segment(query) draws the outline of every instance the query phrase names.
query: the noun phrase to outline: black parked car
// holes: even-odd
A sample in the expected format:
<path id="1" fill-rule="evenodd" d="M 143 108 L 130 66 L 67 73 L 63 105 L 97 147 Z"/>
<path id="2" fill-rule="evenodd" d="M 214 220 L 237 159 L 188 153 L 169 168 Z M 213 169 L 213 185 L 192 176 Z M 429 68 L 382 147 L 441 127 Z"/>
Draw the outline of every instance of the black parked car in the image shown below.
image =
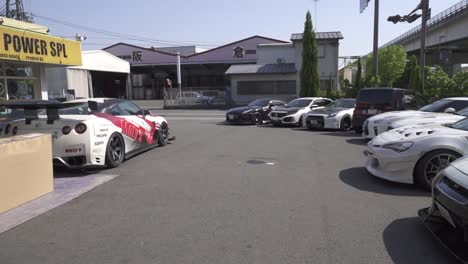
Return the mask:
<path id="1" fill-rule="evenodd" d="M 268 119 L 268 115 L 273 108 L 277 106 L 282 106 L 286 104 L 285 102 L 278 100 L 273 100 L 265 98 L 256 100 L 246 106 L 241 107 L 237 107 L 229 110 L 226 114 L 226 120 L 228 123 L 251 124 L 261 124 Z"/>

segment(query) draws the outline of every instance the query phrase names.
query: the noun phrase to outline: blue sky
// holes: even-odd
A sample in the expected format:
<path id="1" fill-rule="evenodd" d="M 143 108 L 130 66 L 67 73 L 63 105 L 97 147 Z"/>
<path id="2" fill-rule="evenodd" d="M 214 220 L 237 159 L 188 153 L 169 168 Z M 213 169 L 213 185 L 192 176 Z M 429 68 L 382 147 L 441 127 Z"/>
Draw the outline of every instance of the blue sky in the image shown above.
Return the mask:
<path id="1" fill-rule="evenodd" d="M 88 39 L 83 42 L 83 49 L 98 49 L 120 41 L 145 46 L 162 46 L 194 43 L 208 48 L 234 41 L 254 35 L 260 35 L 289 41 L 291 33 L 302 32 L 306 11 L 310 10 L 315 22 L 315 2 L 311 0 L 296 0 L 292 1 L 276 0 L 240 0 L 232 1 L 210 0 L 173 0 L 169 1 L 151 0 L 85 0 L 75 1 L 53 0 L 24 0 L 25 10 L 46 17 L 84 26 L 163 41 L 149 43 L 102 35 L 85 30 L 66 26 L 40 18 L 35 18 L 35 22 L 49 27 L 53 35 L 70 37 L 77 33 L 86 35 Z M 359 0 L 318 0 L 317 5 L 317 31 L 342 31 L 344 38 L 340 45 L 340 56 L 362 55 L 371 51 L 373 31 L 373 0 L 363 14 L 359 14 Z M 406 14 L 416 7 L 420 0 L 380 0 L 380 45 L 417 25 L 420 20 L 411 24 L 403 23 L 395 24 L 385 21 L 389 15 Z M 431 0 L 432 16 L 459 2 L 459 0 Z"/>

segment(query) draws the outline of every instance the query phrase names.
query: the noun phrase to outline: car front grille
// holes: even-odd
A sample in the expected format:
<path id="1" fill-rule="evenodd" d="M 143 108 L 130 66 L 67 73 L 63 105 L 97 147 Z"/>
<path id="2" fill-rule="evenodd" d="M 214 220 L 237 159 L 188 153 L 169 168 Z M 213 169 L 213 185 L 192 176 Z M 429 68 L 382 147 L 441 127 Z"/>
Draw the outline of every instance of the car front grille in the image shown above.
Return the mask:
<path id="1" fill-rule="evenodd" d="M 283 117 L 287 115 L 287 113 L 283 113 L 273 112 L 270 114 L 274 117 L 278 117 L 279 118 Z"/>
<path id="2" fill-rule="evenodd" d="M 323 128 L 324 126 L 324 117 L 322 116 L 310 116 L 308 117 L 307 118 L 306 123 L 308 127 L 319 128 Z"/>

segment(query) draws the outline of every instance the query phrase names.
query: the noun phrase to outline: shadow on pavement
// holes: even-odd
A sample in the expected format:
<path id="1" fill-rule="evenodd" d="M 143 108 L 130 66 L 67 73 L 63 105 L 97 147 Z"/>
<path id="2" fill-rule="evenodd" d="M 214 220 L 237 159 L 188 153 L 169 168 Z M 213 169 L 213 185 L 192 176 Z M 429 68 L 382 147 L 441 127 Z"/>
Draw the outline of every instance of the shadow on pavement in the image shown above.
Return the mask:
<path id="1" fill-rule="evenodd" d="M 423 190 L 414 185 L 398 183 L 387 181 L 373 176 L 363 167 L 349 168 L 351 169 L 342 170 L 339 175 L 339 178 L 346 184 L 360 190 L 370 192 L 388 195 L 401 196 L 405 196 L 430 197 L 431 193 Z"/>
<path id="2" fill-rule="evenodd" d="M 422 263 L 426 264 L 435 263 L 459 263 L 442 245 L 440 245 L 437 241 L 425 227 L 419 218 L 415 217 L 410 218 L 404 218 L 393 221 L 390 225 L 386 227 L 383 233 L 383 239 L 387 252 L 395 264 L 418 263 Z"/>
<path id="3" fill-rule="evenodd" d="M 332 130 L 321 130 L 324 131 L 330 131 L 327 133 L 322 133 L 321 135 L 331 136 L 342 137 L 350 137 L 354 138 L 359 136 L 360 135 L 356 135 L 354 131 L 350 131 Z"/>
<path id="4" fill-rule="evenodd" d="M 367 139 L 361 138 L 353 138 L 351 139 L 347 139 L 346 142 L 350 144 L 362 146 L 366 146 L 369 141 Z"/>
<path id="5" fill-rule="evenodd" d="M 82 177 L 94 174 L 99 173 L 103 170 L 101 169 L 91 169 L 93 170 L 88 169 L 86 170 L 70 169 L 62 167 L 55 167 L 54 166 L 53 171 L 54 178 L 67 178 Z"/>

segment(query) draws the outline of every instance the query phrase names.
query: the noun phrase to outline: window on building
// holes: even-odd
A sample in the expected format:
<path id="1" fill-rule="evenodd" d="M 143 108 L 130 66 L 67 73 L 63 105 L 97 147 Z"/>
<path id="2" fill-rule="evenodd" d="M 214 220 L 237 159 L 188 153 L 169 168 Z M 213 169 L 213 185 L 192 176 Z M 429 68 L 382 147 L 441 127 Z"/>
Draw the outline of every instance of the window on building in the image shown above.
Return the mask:
<path id="1" fill-rule="evenodd" d="M 325 46 L 323 45 L 319 45 L 318 47 L 317 54 L 318 52 L 318 57 L 320 58 L 324 58 L 326 56 L 325 51 Z"/>
<path id="2" fill-rule="evenodd" d="M 34 99 L 34 94 L 35 88 L 37 81 L 37 73 L 33 66 L 24 64 L 16 63 L 11 63 L 0 63 L 0 100 L 30 99 Z"/>
<path id="3" fill-rule="evenodd" d="M 143 85 L 143 75 L 141 74 L 133 74 L 132 77 L 132 86 L 135 87 L 142 87 Z"/>
<path id="4" fill-rule="evenodd" d="M 296 93 L 296 81 L 239 81 L 238 84 L 238 95 L 260 95 L 289 94 L 291 95 Z"/>

